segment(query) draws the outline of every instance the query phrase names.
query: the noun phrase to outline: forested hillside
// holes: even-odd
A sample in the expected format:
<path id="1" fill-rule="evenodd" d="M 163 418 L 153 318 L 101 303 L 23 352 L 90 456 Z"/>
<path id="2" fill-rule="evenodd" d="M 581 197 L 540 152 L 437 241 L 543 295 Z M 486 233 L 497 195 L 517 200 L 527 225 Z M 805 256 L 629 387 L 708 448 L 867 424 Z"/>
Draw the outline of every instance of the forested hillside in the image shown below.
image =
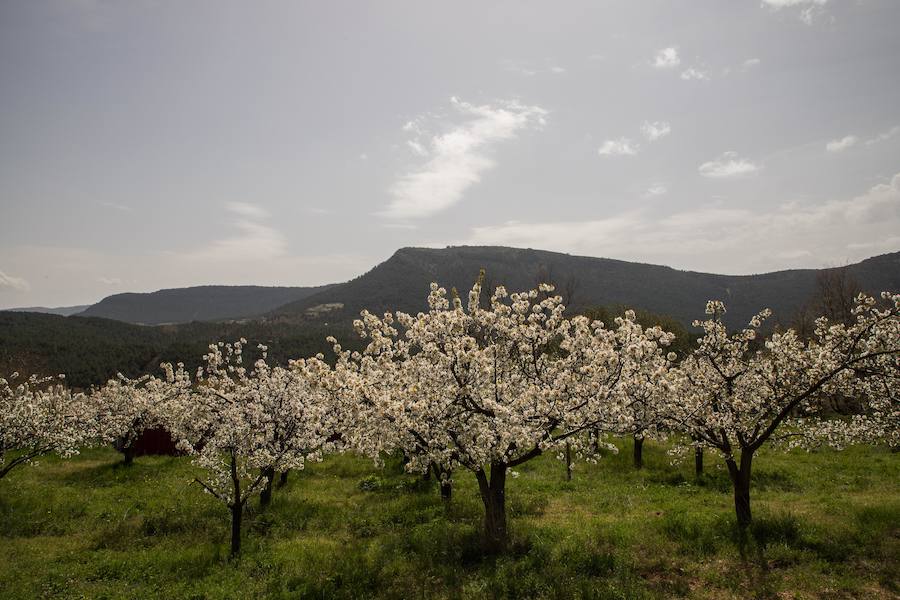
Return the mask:
<path id="1" fill-rule="evenodd" d="M 682 271 L 668 267 L 601 258 L 584 257 L 538 250 L 497 247 L 449 247 L 444 249 L 404 248 L 364 275 L 346 283 L 339 284 L 277 309 L 273 314 L 284 317 L 321 319 L 324 314 L 329 321 L 352 319 L 364 308 L 377 313 L 386 310 L 401 310 L 414 313 L 424 309 L 429 284 L 434 280 L 448 288 L 455 286 L 463 293 L 470 288 L 482 268 L 486 271 L 485 285 L 489 288 L 502 284 L 512 291 L 532 288 L 538 281 L 555 283 L 569 306 L 575 308 L 608 305 L 627 305 L 671 316 L 688 327 L 693 319 L 702 317 L 706 300 L 721 299 L 727 304 L 726 322 L 733 328 L 743 325 L 762 308 L 771 308 L 780 322 L 788 324 L 813 293 L 819 269 L 791 270 L 757 275 L 735 276 Z M 900 290 L 900 252 L 871 258 L 847 267 L 847 272 L 865 291 Z"/>
<path id="2" fill-rule="evenodd" d="M 161 290 L 150 293 L 123 293 L 107 297 L 77 314 L 87 317 L 100 317 L 133 323 L 149 325 L 248 318 L 261 315 L 281 305 L 295 301 L 324 290 L 328 286 L 310 287 L 268 287 L 247 285 L 243 286 L 202 286 Z"/>

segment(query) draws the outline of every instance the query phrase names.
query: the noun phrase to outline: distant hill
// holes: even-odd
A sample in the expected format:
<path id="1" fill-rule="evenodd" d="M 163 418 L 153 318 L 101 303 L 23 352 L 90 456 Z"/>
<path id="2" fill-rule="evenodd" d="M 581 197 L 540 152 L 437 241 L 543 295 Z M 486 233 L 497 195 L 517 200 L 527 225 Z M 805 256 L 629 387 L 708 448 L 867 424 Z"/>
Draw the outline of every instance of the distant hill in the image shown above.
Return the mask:
<path id="1" fill-rule="evenodd" d="M 244 336 L 248 341 L 246 360 L 252 362 L 257 344 L 268 345 L 270 359 L 277 363 L 286 363 L 288 359 L 313 355 L 320 351 L 331 357 L 330 346 L 324 339 L 330 334 L 340 337 L 348 348 L 354 347 L 355 337 L 347 326 L 333 325 L 328 327 L 314 323 L 298 325 L 257 321 L 231 322 L 196 322 L 177 325 L 141 326 L 108 319 L 6 311 L 0 311 L 0 375 L 6 376 L 16 370 L 25 376 L 32 374 L 51 375 L 65 373 L 70 385 L 81 388 L 101 384 L 119 372 L 133 377 L 146 373 L 159 374 L 160 362 L 183 362 L 192 370 L 198 366 L 210 343 L 237 340 Z"/>
<path id="2" fill-rule="evenodd" d="M 174 323 L 186 323 L 194 321 L 216 321 L 251 318 L 262 315 L 282 305 L 300 300 L 312 294 L 324 291 L 329 286 L 309 287 L 216 286 L 199 286 L 186 288 L 166 289 L 150 293 L 123 293 L 110 296 L 78 313 L 78 316 L 107 318 L 130 323 L 152 325 Z"/>
<path id="3" fill-rule="evenodd" d="M 42 307 L 26 307 L 6 309 L 1 309 L 14 312 L 28 312 L 57 315 L 62 316 L 68 316 L 79 313 L 90 307 L 92 305 L 76 305 L 78 306 L 58 307 L 54 308 Z"/>
<path id="4" fill-rule="evenodd" d="M 354 318 L 364 308 L 376 313 L 398 310 L 414 313 L 425 309 L 429 283 L 436 281 L 448 289 L 455 285 L 463 298 L 483 267 L 486 271 L 486 288 L 502 284 L 512 291 L 530 289 L 539 281 L 553 282 L 573 307 L 620 304 L 669 315 L 686 325 L 703 316 L 707 299 L 720 299 L 726 302 L 728 326 L 742 326 L 761 308 L 770 307 L 781 322 L 788 322 L 812 294 L 817 273 L 815 269 L 789 270 L 749 276 L 720 275 L 678 270 L 669 267 L 527 249 L 464 246 L 439 249 L 403 248 L 367 273 L 349 282 L 338 284 L 276 309 L 271 318 L 342 321 Z M 847 267 L 852 275 L 867 291 L 900 290 L 900 251 L 868 259 Z"/>

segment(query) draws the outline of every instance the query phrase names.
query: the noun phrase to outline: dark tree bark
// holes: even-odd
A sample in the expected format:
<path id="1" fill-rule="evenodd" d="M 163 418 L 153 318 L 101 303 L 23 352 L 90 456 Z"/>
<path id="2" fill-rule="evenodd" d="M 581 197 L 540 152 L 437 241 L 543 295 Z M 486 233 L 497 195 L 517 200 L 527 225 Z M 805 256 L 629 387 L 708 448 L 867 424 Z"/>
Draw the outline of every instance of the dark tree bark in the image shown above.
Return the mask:
<path id="1" fill-rule="evenodd" d="M 126 466 L 130 466 L 133 464 L 136 453 L 136 450 L 133 444 L 127 444 L 122 447 L 121 451 L 123 455 L 123 464 Z"/>
<path id="2" fill-rule="evenodd" d="M 270 505 L 272 496 L 272 491 L 275 474 L 274 468 L 268 468 L 263 470 L 263 474 L 266 480 L 263 488 L 260 494 L 260 506 L 263 507 Z"/>
<path id="3" fill-rule="evenodd" d="M 726 462 L 729 471 L 729 475 L 733 485 L 736 516 L 738 524 L 741 530 L 745 530 L 752 522 L 752 517 L 750 501 L 750 490 L 751 472 L 753 452 L 745 449 L 741 454 L 739 466 L 733 458 L 728 458 Z"/>
<path id="4" fill-rule="evenodd" d="M 507 543 L 507 532 L 505 502 L 505 488 L 507 464 L 494 462 L 490 466 L 490 481 L 482 468 L 475 472 L 485 510 L 484 531 L 484 548 L 489 553 L 499 553 L 505 550 Z"/>
<path id="5" fill-rule="evenodd" d="M 701 477 L 703 473 L 703 469 L 704 451 L 702 447 L 696 445 L 694 455 L 695 476 L 698 478 Z"/>
<path id="6" fill-rule="evenodd" d="M 452 475 L 452 471 L 439 466 L 435 463 L 432 462 L 426 474 L 426 481 L 431 481 L 432 471 L 435 478 L 439 484 L 440 493 L 442 500 L 449 501 L 452 496 L 452 483 L 451 479 Z"/>
<path id="7" fill-rule="evenodd" d="M 231 556 L 234 557 L 240 553 L 241 541 L 241 527 L 243 503 L 232 503 L 230 506 L 232 519 L 231 538 Z"/>
<path id="8" fill-rule="evenodd" d="M 445 480 L 443 478 L 440 482 L 440 492 L 442 500 L 449 502 L 452 497 L 452 484 L 449 479 Z"/>
<path id="9" fill-rule="evenodd" d="M 572 477 L 572 469 L 571 448 L 571 444 L 567 441 L 565 445 L 566 476 L 566 481 L 571 481 Z"/>
<path id="10" fill-rule="evenodd" d="M 287 470 L 280 473 L 279 481 L 278 483 L 278 487 L 282 487 L 286 484 L 288 480 L 289 470 Z"/>
<path id="11" fill-rule="evenodd" d="M 230 459 L 230 468 L 233 487 L 233 502 L 229 504 L 231 510 L 232 516 L 231 557 L 234 558 L 240 553 L 241 539 L 241 521 L 244 503 L 241 492 L 240 479 L 237 470 L 237 458 L 232 448 Z"/>
<path id="12" fill-rule="evenodd" d="M 638 437 L 636 434 L 633 439 L 634 440 L 633 451 L 633 461 L 635 469 L 642 469 L 643 465 L 643 461 L 642 450 L 644 441 L 644 437 Z"/>

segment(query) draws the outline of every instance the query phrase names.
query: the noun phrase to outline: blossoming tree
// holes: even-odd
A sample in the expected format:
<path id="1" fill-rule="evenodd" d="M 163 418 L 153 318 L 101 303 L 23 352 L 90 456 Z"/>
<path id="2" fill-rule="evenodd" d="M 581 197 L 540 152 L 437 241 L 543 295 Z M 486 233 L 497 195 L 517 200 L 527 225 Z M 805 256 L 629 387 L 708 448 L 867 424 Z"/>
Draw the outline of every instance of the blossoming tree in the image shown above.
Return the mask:
<path id="1" fill-rule="evenodd" d="M 625 356 L 643 356 L 645 336 L 622 335 L 584 317 L 565 318 L 560 297 L 549 295 L 552 286 L 510 295 L 501 286 L 491 295 L 489 308 L 480 307 L 481 286 L 477 282 L 469 294 L 467 309 L 458 298 L 448 299 L 446 290 L 433 283 L 428 299 L 429 311 L 414 316 L 400 312 L 379 317 L 364 311 L 354 326 L 370 343 L 362 353 L 344 354 L 336 368 L 347 375 L 347 387 L 354 389 L 356 421 L 366 425 L 357 428 L 357 446 L 372 454 L 396 447 L 408 450 L 408 470 L 424 472 L 433 464 L 447 471 L 467 469 L 476 477 L 485 511 L 484 534 L 487 549 L 502 550 L 507 540 L 505 501 L 506 480 L 509 470 L 570 440 L 582 455 L 594 448 L 588 439 L 594 430 L 618 431 L 630 421 L 619 385 Z"/>
<path id="2" fill-rule="evenodd" d="M 773 333 L 761 340 L 760 328 L 770 313 L 767 309 L 753 318 L 747 328 L 730 336 L 721 319 L 726 307 L 720 302 L 712 301 L 707 304 L 708 319 L 694 324 L 705 329 L 697 348 L 672 374 L 676 392 L 670 405 L 671 418 L 699 443 L 715 449 L 724 457 L 733 486 L 737 521 L 743 529 L 751 522 L 750 493 L 751 470 L 754 455 L 766 442 L 791 439 L 796 430 L 814 422 L 807 419 L 819 412 L 829 394 L 852 393 L 865 384 L 868 399 L 875 407 L 895 402 L 896 388 L 862 383 L 896 381 L 900 346 L 900 296 L 884 293 L 885 306 L 881 308 L 873 297 L 859 296 L 853 312 L 855 320 L 852 324 L 830 323 L 824 318 L 818 319 L 813 339 L 803 342 L 794 330 Z M 787 421 L 785 436 L 774 436 Z"/>
<path id="3" fill-rule="evenodd" d="M 33 376 L 17 384 L 18 374 L 14 374 L 8 379 L 0 377 L 0 480 L 17 466 L 34 462 L 38 457 L 52 453 L 67 457 L 78 453 L 79 448 L 96 435 L 96 413 L 91 402 L 84 394 L 74 393 L 62 383 L 64 377 L 50 378 L 40 378 Z"/>
<path id="4" fill-rule="evenodd" d="M 625 399 L 625 409 L 630 416 L 624 428 L 616 433 L 630 435 L 633 440 L 633 462 L 636 469 L 643 467 L 643 441 L 649 437 L 664 437 L 668 405 L 666 399 L 669 392 L 668 368 L 677 357 L 674 352 L 665 352 L 675 336 L 657 326 L 644 328 L 637 322 L 634 311 L 628 310 L 624 316 L 615 318 L 616 333 L 621 345 L 629 348 L 629 353 L 622 358 L 623 374 L 620 380 L 621 391 Z"/>
<path id="5" fill-rule="evenodd" d="M 248 499 L 269 489 L 275 472 L 302 468 L 307 460 L 320 460 L 322 453 L 331 449 L 339 415 L 330 409 L 308 383 L 305 362 L 294 363 L 288 368 L 269 366 L 265 360 L 266 347 L 260 347 L 263 356 L 249 370 L 244 366 L 242 357 L 245 339 L 235 343 L 212 345 L 193 384 L 183 368 L 164 365 L 169 383 L 180 390 L 171 409 L 172 419 L 169 425 L 182 447 L 193 456 L 193 462 L 207 473 L 195 480 L 205 490 L 228 507 L 231 513 L 231 552 L 233 556 L 240 552 L 242 515 Z"/>
<path id="6" fill-rule="evenodd" d="M 122 452 L 124 464 L 130 466 L 133 462 L 136 450 L 135 445 L 145 430 L 163 426 L 167 419 L 169 395 L 175 392 L 175 388 L 169 388 L 163 380 L 147 375 L 132 380 L 119 373 L 118 378 L 109 380 L 104 386 L 92 393 L 92 398 L 99 412 L 100 436 L 104 441 L 112 443 L 117 450 Z"/>

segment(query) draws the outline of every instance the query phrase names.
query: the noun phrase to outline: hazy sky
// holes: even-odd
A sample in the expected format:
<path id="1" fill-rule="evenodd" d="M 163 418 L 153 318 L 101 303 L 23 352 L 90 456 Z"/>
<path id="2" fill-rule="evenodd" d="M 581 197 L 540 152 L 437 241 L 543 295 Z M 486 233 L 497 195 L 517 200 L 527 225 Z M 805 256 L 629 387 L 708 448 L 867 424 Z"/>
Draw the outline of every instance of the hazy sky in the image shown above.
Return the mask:
<path id="1" fill-rule="evenodd" d="M 0 307 L 90 303 L 112 293 L 202 284 L 306 285 L 345 280 L 364 272 L 404 245 L 502 244 L 671 265 L 678 268 L 740 274 L 796 267 L 830 266 L 900 249 L 900 6 L 898 0 L 594 1 L 213 2 L 0 0 Z"/>

